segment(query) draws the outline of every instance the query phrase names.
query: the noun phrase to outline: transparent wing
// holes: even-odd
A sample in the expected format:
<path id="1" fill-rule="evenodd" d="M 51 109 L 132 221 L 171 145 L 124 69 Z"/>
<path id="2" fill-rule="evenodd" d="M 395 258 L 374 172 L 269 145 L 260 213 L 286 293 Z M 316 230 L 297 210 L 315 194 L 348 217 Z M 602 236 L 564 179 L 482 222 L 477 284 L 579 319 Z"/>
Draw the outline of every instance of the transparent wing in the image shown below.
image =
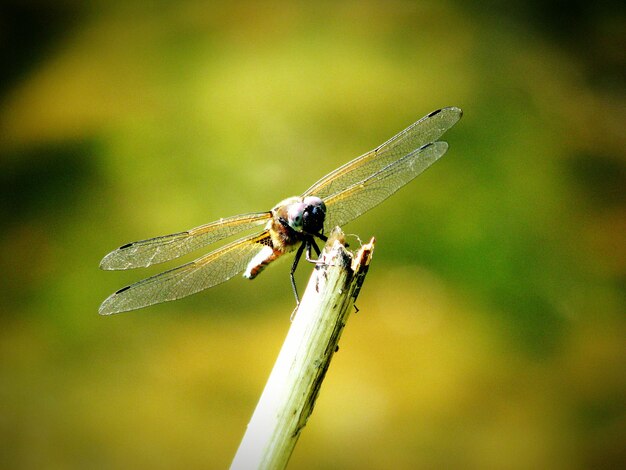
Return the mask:
<path id="1" fill-rule="evenodd" d="M 148 266 L 174 259 L 189 253 L 197 249 L 245 230 L 262 224 L 271 218 L 271 212 L 245 214 L 221 219 L 211 223 L 186 231 L 135 242 L 127 244 L 107 254 L 100 263 L 100 268 L 107 270 L 122 270 Z"/>
<path id="2" fill-rule="evenodd" d="M 432 112 L 396 135 L 375 149 L 349 162 L 330 173 L 317 182 L 305 192 L 303 196 L 313 195 L 324 199 L 348 187 L 365 179 L 413 151 L 429 143 L 434 142 L 440 137 L 460 119 L 462 115 L 461 109 L 454 107 L 448 107 Z"/>
<path id="3" fill-rule="evenodd" d="M 100 307 L 99 312 L 102 316 L 140 308 L 155 304 L 178 299 L 198 292 L 226 281 L 244 270 L 252 257 L 271 242 L 269 233 L 265 231 L 260 234 L 242 238 L 191 262 L 140 281 L 119 290 L 107 298 Z"/>
<path id="4" fill-rule="evenodd" d="M 327 210 L 324 226 L 325 233 L 329 233 L 337 225 L 342 226 L 382 202 L 421 173 L 444 154 L 448 148 L 448 144 L 444 142 L 434 142 L 415 150 L 363 180 L 356 183 L 324 200 Z"/>

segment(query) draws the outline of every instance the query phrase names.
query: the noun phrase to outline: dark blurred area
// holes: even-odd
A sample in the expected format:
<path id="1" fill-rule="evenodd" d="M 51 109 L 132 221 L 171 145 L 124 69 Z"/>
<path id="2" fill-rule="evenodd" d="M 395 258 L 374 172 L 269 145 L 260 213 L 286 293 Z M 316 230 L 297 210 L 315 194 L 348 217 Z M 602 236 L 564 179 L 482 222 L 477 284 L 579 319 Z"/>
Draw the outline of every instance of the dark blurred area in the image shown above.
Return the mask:
<path id="1" fill-rule="evenodd" d="M 47 52 L 51 50 L 65 34 L 70 32 L 76 25 L 79 19 L 78 4 L 73 5 L 62 2 L 40 2 L 36 1 L 16 2 L 9 1 L 0 6 L 0 29 L 1 33 L 0 56 L 1 73 L 0 91 L 3 95 L 10 91 L 12 87 L 23 78 L 41 61 L 45 60 Z"/>
<path id="2" fill-rule="evenodd" d="M 620 468 L 626 461 L 626 315 L 626 8 L 623 2 L 408 2 L 185 2 L 51 1 L 3 2 L 0 8 L 0 268 L 5 274 L 0 285 L 0 465 L 4 468 L 225 468 L 233 457 L 289 325 L 293 303 L 288 276 L 289 262 L 276 265 L 253 282 L 238 279 L 183 300 L 106 318 L 97 316 L 98 303 L 119 287 L 160 271 L 101 272 L 97 264 L 108 251 L 127 242 L 182 230 L 234 214 L 266 210 L 285 197 L 301 193 L 322 175 L 377 145 L 432 110 L 453 104 L 464 109 L 464 117 L 444 138 L 451 146 L 443 159 L 388 201 L 347 226 L 344 231 L 379 240 L 371 270 L 313 413 L 292 457 L 291 468 Z M 304 266 L 298 274 L 299 285 L 305 285 L 311 270 Z"/>

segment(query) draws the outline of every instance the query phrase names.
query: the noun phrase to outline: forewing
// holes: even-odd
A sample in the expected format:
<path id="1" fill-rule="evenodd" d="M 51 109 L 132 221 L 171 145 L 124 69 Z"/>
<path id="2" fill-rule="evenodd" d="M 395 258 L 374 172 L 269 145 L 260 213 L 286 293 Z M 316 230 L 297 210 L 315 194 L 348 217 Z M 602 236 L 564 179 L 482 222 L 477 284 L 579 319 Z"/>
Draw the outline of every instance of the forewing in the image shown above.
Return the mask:
<path id="1" fill-rule="evenodd" d="M 221 219 L 211 223 L 186 231 L 135 242 L 127 244 L 107 254 L 100 263 L 100 268 L 107 270 L 120 270 L 144 267 L 174 259 L 187 254 L 195 250 L 245 230 L 262 224 L 271 218 L 271 212 L 245 214 Z"/>
<path id="2" fill-rule="evenodd" d="M 421 173 L 444 154 L 447 150 L 448 146 L 446 142 L 435 142 L 426 145 L 397 160 L 370 176 L 329 197 L 324 201 L 327 209 L 324 227 L 325 232 L 329 233 L 337 225 L 342 226 L 382 202 Z"/>
<path id="3" fill-rule="evenodd" d="M 267 245 L 271 245 L 271 240 L 268 231 L 258 234 L 242 238 L 191 262 L 140 281 L 121 289 L 107 298 L 100 307 L 99 312 L 102 316 L 140 308 L 155 304 L 178 299 L 198 292 L 226 281 L 244 270 L 251 258 Z"/>
<path id="4" fill-rule="evenodd" d="M 456 107 L 448 107 L 432 112 L 396 135 L 375 149 L 345 164 L 322 178 L 306 191 L 303 196 L 313 195 L 324 199 L 346 188 L 367 178 L 413 151 L 429 143 L 434 142 L 438 139 L 462 117 L 462 110 Z"/>

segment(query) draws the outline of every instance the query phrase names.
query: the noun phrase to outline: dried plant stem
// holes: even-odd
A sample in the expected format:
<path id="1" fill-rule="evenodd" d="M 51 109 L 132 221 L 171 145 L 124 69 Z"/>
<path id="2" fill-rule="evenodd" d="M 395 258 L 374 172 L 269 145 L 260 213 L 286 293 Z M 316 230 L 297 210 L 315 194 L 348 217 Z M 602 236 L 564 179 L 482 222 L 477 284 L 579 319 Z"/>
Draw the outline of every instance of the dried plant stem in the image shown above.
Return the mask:
<path id="1" fill-rule="evenodd" d="M 374 246 L 374 238 L 354 255 L 346 251 L 342 232 L 336 229 L 330 237 L 322 254 L 322 260 L 313 273 L 287 336 L 230 469 L 244 470 L 257 469 L 285 469 L 300 434 L 313 410 L 314 404 L 347 320 L 352 310 L 368 269 Z"/>

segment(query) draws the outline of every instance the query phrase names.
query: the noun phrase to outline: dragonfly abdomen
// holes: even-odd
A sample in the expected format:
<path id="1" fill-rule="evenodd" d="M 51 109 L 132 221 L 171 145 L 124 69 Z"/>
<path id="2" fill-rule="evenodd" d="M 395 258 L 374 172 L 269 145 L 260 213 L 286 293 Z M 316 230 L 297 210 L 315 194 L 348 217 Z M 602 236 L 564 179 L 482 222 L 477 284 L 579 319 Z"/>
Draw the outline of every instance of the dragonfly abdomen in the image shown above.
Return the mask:
<path id="1" fill-rule="evenodd" d="M 277 250 L 269 246 L 264 246 L 261 251 L 254 256 L 250 261 L 243 275 L 246 278 L 252 280 L 261 272 L 265 269 L 265 267 L 285 252 Z"/>

